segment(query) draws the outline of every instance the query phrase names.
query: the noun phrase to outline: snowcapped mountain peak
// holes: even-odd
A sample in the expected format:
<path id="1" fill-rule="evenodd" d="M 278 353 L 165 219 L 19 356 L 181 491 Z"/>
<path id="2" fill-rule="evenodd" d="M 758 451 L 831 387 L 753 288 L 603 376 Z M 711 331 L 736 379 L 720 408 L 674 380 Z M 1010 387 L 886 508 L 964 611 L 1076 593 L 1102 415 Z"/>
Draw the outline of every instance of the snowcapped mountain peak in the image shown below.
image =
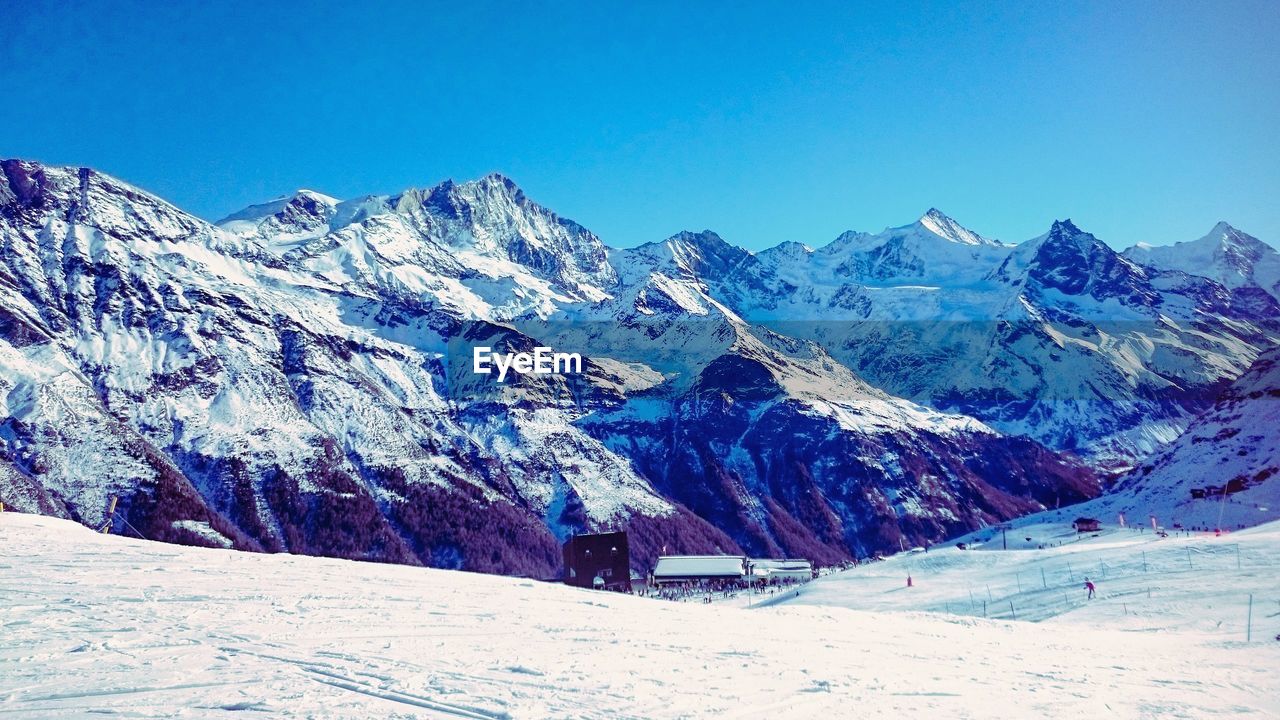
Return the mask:
<path id="1" fill-rule="evenodd" d="M 652 270 L 675 272 L 688 278 L 708 279 L 708 276 L 719 276 L 736 268 L 745 260 L 752 257 L 752 253 L 727 241 L 711 230 L 704 230 L 700 232 L 682 231 L 660 242 L 650 242 L 633 249 L 619 252 L 619 258 L 632 258 L 621 262 L 628 264 L 638 264 Z"/>
<path id="2" fill-rule="evenodd" d="M 1247 252 L 1254 255 L 1259 255 L 1267 250 L 1275 251 L 1260 240 L 1236 228 L 1224 221 L 1219 221 L 1206 236 L 1197 241 L 1192 242 L 1212 245 L 1223 250 L 1237 250 Z"/>
<path id="3" fill-rule="evenodd" d="M 268 202 L 249 206 L 220 220 L 216 224 L 226 231 L 242 236 L 257 236 L 277 242 L 282 240 L 295 241 L 300 238 L 315 237 L 327 232 L 341 202 L 328 195 L 307 189 L 299 189 L 293 193 Z"/>
<path id="4" fill-rule="evenodd" d="M 710 248 L 731 245 L 716 233 L 708 229 L 700 232 L 682 231 L 668 238 L 664 243 L 674 251 L 692 251 L 701 252 L 701 248 Z"/>
<path id="5" fill-rule="evenodd" d="M 1211 230 L 1209 234 L 1228 233 L 1239 232 L 1231 225 L 1226 221 L 1218 221 Z"/>
<path id="6" fill-rule="evenodd" d="M 503 174 L 495 171 L 487 174 L 475 182 L 495 187 L 501 187 L 510 191 L 520 191 L 514 180 Z"/>
<path id="7" fill-rule="evenodd" d="M 323 193 L 305 188 L 300 188 L 293 193 L 292 198 L 299 200 L 303 200 L 315 202 L 326 205 L 334 206 L 342 202 L 338 199 Z"/>
<path id="8" fill-rule="evenodd" d="M 917 221 L 917 225 L 942 238 L 965 245 L 1001 245 L 998 241 L 986 238 L 966 228 L 936 208 L 931 208 Z"/>
<path id="9" fill-rule="evenodd" d="M 1074 252 L 1078 252 L 1108 256 L 1119 255 L 1116 252 L 1094 235 L 1078 227 L 1070 218 L 1061 220 L 1055 220 L 1046 234 L 1027 243 L 1027 247 L 1038 247 L 1041 254 L 1049 248 L 1064 248 L 1069 246 L 1075 248 Z"/>
<path id="10" fill-rule="evenodd" d="M 521 209 L 553 214 L 529 200 L 520 187 L 511 179 L 495 171 L 478 179 L 459 182 L 449 178 L 429 189 L 406 191 L 406 195 L 417 198 L 434 210 L 450 213 L 460 217 L 472 211 L 478 206 L 500 206 L 508 210 Z"/>
<path id="11" fill-rule="evenodd" d="M 215 224 L 221 226 L 240 221 L 260 221 L 283 211 L 288 207 L 320 209 L 326 207 L 330 208 L 335 207 L 339 204 L 339 200 L 328 195 L 303 188 L 301 188 L 290 194 L 284 195 L 269 201 L 248 206 L 219 220 Z"/>
<path id="12" fill-rule="evenodd" d="M 1162 246 L 1136 245 L 1123 252 L 1126 258 L 1137 264 L 1162 270 L 1173 270 L 1196 276 L 1206 277 L 1221 284 L 1229 290 L 1257 287 L 1274 297 L 1280 298 L 1280 254 L 1272 246 L 1236 228 L 1224 221 L 1220 221 L 1204 236 L 1196 240 Z"/>

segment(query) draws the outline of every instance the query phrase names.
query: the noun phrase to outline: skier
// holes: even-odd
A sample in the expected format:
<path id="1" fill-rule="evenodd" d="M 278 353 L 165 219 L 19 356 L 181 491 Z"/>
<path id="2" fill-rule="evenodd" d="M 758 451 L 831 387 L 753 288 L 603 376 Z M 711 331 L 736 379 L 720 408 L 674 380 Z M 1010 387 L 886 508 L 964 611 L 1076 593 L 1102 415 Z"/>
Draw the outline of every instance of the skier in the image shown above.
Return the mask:
<path id="1" fill-rule="evenodd" d="M 1088 592 L 1088 599 L 1094 599 L 1095 595 L 1096 589 L 1095 585 L 1087 578 L 1085 578 L 1085 583 L 1084 587 Z"/>

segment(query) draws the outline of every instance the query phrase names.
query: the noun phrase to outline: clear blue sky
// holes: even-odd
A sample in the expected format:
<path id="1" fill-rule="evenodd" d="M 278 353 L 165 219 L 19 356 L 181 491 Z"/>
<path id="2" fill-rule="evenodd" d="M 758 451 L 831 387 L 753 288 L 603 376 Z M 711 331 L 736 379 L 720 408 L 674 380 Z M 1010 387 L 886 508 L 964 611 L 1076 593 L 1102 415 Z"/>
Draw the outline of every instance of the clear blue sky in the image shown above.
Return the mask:
<path id="1" fill-rule="evenodd" d="M 1054 218 L 1069 217 L 1115 246 L 1195 239 L 1222 218 L 1276 245 L 1280 226 L 1280 2 L 1022 2 L 996 3 L 804 2 L 541 3 L 51 2 L 0 0 L 0 156 L 96 167 L 142 186 L 208 219 L 304 186 L 345 198 L 503 171 L 537 201 L 590 227 L 612 245 L 632 245 L 688 229 L 712 228 L 730 240 L 757 249 L 788 239 L 821 245 L 845 229 L 875 230 L 911 221 L 935 205 L 979 232 L 1015 242 L 1043 233 Z"/>

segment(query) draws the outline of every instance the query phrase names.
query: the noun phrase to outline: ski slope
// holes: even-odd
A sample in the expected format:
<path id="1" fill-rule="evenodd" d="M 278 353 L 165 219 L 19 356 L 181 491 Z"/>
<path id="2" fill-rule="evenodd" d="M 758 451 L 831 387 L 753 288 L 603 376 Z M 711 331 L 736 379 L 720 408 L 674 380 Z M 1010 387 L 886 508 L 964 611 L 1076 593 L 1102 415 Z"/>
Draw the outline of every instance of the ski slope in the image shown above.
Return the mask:
<path id="1" fill-rule="evenodd" d="M 74 523 L 40 516 L 0 513 L 0 717 L 34 718 L 115 715 L 125 717 L 727 718 L 894 717 L 949 718 L 1210 717 L 1275 718 L 1280 713 L 1280 644 L 1264 636 L 1277 632 L 1279 526 L 1274 525 L 1222 539 L 1165 540 L 1171 550 L 1189 548 L 1203 570 L 1179 572 L 1172 555 L 1142 537 L 1105 536 L 1044 551 L 932 550 L 830 576 L 805 586 L 798 597 L 756 609 L 654 600 L 501 577 L 336 560 L 183 547 L 95 534 Z M 1161 570 L 1149 573 L 1152 597 L 1129 622 L 1114 610 L 1134 581 L 1102 580 L 1102 599 L 1044 616 L 1041 623 L 975 617 L 942 608 L 990 582 L 993 596 L 1035 567 L 1035 560 L 1128 568 L 1142 547 Z M 1272 594 L 1256 601 L 1254 643 L 1225 625 L 1235 613 L 1236 588 Z M 1207 601 L 1224 620 L 1219 632 L 1192 618 Z M 908 592 L 902 572 L 910 568 L 918 583 Z M 1233 570 L 1234 544 L 1239 544 L 1242 570 Z"/>
<path id="2" fill-rule="evenodd" d="M 991 528 L 962 538 L 970 548 L 962 551 L 953 545 L 931 547 L 928 552 L 904 553 L 811 582 L 797 594 L 775 598 L 771 604 L 833 606 L 881 612 L 919 611 L 1038 622 L 1052 628 L 1100 627 L 1148 634 L 1174 632 L 1213 641 L 1269 640 L 1274 645 L 1280 623 L 1280 522 L 1224 535 L 1173 531 L 1162 539 L 1149 528 L 1107 528 L 1095 533 L 1077 533 L 1065 522 L 1014 527 L 1005 534 Z M 1095 584 L 1097 597 L 1089 601 L 1084 585 L 1086 578 Z M 1249 628 L 1249 595 L 1253 595 L 1252 633 Z"/>

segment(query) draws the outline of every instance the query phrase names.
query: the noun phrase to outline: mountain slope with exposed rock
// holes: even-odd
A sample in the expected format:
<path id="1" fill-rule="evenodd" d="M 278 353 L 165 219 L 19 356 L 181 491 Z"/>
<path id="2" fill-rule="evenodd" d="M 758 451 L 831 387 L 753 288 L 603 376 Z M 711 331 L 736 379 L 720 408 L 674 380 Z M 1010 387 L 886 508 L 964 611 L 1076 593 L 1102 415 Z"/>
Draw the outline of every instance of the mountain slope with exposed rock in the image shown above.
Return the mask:
<path id="1" fill-rule="evenodd" d="M 1094 496 L 1101 488 L 1095 470 L 1076 456 L 1133 458 L 1171 438 L 1273 338 L 1273 307 L 1234 299 L 1220 281 L 1135 264 L 1066 222 L 1028 244 L 1010 246 L 975 234 L 939 212 L 877 236 L 849 233 L 819 251 L 792 243 L 752 254 L 707 231 L 627 250 L 610 249 L 589 230 L 535 203 L 503 176 L 342 201 L 310 190 L 246 209 L 212 226 L 137 188 L 95 171 L 8 160 L 0 187 L 0 498 L 11 506 L 103 525 L 109 497 L 121 498 L 115 530 L 178 542 L 348 557 L 538 576 L 557 572 L 559 539 L 585 529 L 627 528 L 639 568 L 660 551 L 739 551 L 831 561 L 921 542 Z M 530 350 L 538 345 L 582 354 L 581 375 L 516 375 L 501 383 L 470 371 L 473 349 Z"/>

